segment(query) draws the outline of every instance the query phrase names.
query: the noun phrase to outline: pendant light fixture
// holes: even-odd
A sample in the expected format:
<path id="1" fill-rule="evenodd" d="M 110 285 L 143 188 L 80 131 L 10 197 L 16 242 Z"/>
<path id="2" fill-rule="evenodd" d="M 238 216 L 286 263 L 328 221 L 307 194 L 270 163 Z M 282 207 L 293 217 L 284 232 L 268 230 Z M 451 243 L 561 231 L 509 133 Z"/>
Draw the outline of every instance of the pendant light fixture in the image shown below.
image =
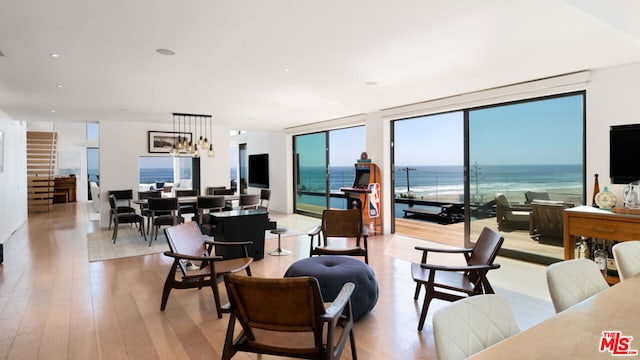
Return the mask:
<path id="1" fill-rule="evenodd" d="M 198 158 L 206 151 L 209 157 L 214 157 L 213 148 L 212 140 L 213 120 L 211 115 L 190 114 L 180 113 L 173 113 L 173 125 L 174 133 L 176 133 L 176 121 L 177 123 L 177 133 L 178 135 L 176 143 L 170 151 L 171 155 L 177 156 L 182 154 Z M 207 136 L 207 125 L 209 128 L 209 136 Z"/>

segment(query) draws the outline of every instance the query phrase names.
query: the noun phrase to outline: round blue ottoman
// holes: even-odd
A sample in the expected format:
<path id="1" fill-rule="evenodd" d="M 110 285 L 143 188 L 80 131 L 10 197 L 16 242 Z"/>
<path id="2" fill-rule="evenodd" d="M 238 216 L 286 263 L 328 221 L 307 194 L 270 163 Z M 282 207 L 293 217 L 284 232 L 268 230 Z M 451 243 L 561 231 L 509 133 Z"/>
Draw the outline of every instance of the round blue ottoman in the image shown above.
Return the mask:
<path id="1" fill-rule="evenodd" d="M 355 284 L 355 289 L 351 298 L 354 321 L 358 320 L 372 310 L 377 302 L 378 298 L 378 284 L 374 272 L 368 265 L 361 261 L 347 256 L 318 256 L 302 259 L 297 261 L 290 266 L 285 273 L 284 277 L 292 277 L 307 276 L 314 277 L 318 280 L 323 298 L 324 302 L 329 302 L 334 301 L 342 287 L 347 282 L 351 282 Z"/>

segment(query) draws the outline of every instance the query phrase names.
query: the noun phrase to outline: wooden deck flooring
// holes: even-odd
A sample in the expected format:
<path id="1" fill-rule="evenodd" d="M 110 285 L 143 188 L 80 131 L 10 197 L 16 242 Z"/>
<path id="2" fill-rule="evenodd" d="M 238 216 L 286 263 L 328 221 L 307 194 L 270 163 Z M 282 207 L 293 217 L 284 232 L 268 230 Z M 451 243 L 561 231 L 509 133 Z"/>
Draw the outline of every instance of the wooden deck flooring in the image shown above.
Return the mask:
<path id="1" fill-rule="evenodd" d="M 421 239 L 435 241 L 455 246 L 464 246 L 464 223 L 459 223 L 446 225 L 420 220 L 400 218 L 396 218 L 395 233 L 405 235 Z M 519 230 L 508 232 L 498 231 L 495 218 L 489 218 L 480 220 L 473 221 L 471 225 L 471 233 L 470 237 L 472 241 L 477 237 L 482 228 L 486 226 L 500 232 L 506 238 L 502 248 L 511 250 L 545 256 L 559 259 L 563 259 L 563 248 L 559 246 L 541 244 L 530 237 L 528 231 L 524 230 Z"/>

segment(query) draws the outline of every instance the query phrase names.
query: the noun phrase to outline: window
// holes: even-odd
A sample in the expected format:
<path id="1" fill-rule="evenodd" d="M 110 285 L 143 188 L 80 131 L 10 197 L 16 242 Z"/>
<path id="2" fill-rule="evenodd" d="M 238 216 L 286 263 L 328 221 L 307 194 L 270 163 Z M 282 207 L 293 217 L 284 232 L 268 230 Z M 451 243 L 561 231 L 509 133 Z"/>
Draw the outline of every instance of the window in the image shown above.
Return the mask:
<path id="1" fill-rule="evenodd" d="M 161 188 L 168 185 L 187 184 L 193 179 L 192 174 L 192 158 L 188 157 L 139 157 L 139 175 L 140 189 L 145 190 L 157 188 Z"/>
<path id="2" fill-rule="evenodd" d="M 416 221 L 440 221 L 442 217 L 433 216 L 457 203 L 463 204 L 464 235 L 473 241 L 485 226 L 499 230 L 505 238 L 502 254 L 548 264 L 563 258 L 562 235 L 560 230 L 550 235 L 537 228 L 536 212 L 542 205 L 527 205 L 535 195 L 548 202 L 544 205 L 572 206 L 584 204 L 585 191 L 584 126 L 584 91 L 467 109 L 460 111 L 392 121 L 392 157 L 394 165 L 394 231 L 417 236 L 425 231 L 414 232 Z M 531 208 L 507 221 L 498 214 L 502 208 L 496 201 L 506 197 L 509 203 Z M 424 209 L 406 218 L 404 209 Z M 563 225 L 559 220 L 553 230 Z M 539 223 L 541 229 L 547 223 Z"/>

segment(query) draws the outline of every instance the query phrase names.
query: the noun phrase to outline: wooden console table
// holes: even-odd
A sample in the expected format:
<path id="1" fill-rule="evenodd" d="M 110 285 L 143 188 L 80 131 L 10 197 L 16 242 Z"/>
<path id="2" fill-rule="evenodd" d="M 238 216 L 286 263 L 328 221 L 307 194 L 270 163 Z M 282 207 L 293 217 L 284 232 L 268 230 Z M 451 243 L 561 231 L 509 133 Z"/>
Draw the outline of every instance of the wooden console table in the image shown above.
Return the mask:
<path id="1" fill-rule="evenodd" d="M 55 178 L 53 195 L 54 199 L 54 203 L 61 203 L 76 202 L 76 177 L 72 176 L 67 177 L 57 177 Z"/>
<path id="2" fill-rule="evenodd" d="M 640 239 L 640 215 L 620 214 L 588 206 L 579 206 L 564 210 L 564 259 L 573 259 L 575 256 L 575 246 L 576 248 L 575 236 L 582 236 L 592 238 L 619 241 L 627 241 Z M 617 282 L 616 279 L 610 279 L 607 277 L 608 283 Z"/>

